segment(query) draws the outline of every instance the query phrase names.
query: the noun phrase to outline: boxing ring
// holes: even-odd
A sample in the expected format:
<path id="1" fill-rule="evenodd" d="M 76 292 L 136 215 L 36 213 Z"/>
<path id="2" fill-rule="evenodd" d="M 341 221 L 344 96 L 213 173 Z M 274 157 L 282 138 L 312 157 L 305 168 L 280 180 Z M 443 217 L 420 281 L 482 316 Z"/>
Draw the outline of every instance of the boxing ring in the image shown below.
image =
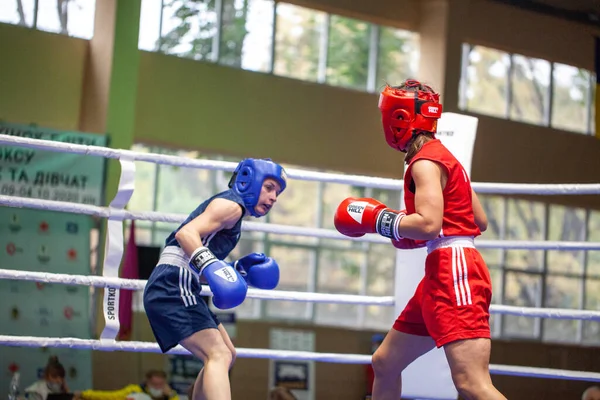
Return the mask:
<path id="1" fill-rule="evenodd" d="M 238 163 L 191 159 L 173 156 L 50 141 L 0 135 L 0 145 L 25 147 L 34 149 L 116 159 L 121 163 L 121 175 L 117 193 L 109 207 L 0 195 L 0 206 L 55 211 L 88 215 L 107 219 L 106 246 L 102 276 L 93 276 L 0 269 L 0 279 L 19 280 L 75 285 L 93 286 L 97 288 L 143 290 L 147 281 L 118 278 L 118 272 L 123 254 L 123 222 L 129 220 L 181 223 L 188 215 L 153 212 L 134 212 L 125 209 L 134 189 L 135 161 L 190 168 L 233 171 Z M 118 311 L 116 322 L 107 318 L 106 290 L 104 312 L 106 326 L 99 340 L 61 337 L 44 337 L 0 335 L 0 346 L 46 347 L 116 351 L 161 353 L 157 343 L 115 340 L 118 329 Z M 299 302 L 330 303 L 361 305 L 395 306 L 397 296 L 370 296 L 249 289 L 247 297 L 264 300 L 283 300 Z M 472 183 L 474 190 L 482 194 L 600 195 L 600 184 L 508 184 Z M 371 362 L 371 355 L 326 353 L 245 348 L 237 348 L 237 357 L 252 358 L 312 361 L 328 363 L 367 364 Z M 403 183 L 399 180 L 351 175 L 334 174 L 293 169 L 285 169 L 291 180 L 317 181 L 401 191 Z M 332 230 L 243 221 L 243 231 L 250 231 L 341 240 L 367 241 L 373 243 L 390 244 L 389 240 L 374 234 L 352 239 Z M 600 321 L 600 311 L 546 308 L 533 308 L 502 305 L 492 305 L 489 313 L 529 317 L 578 320 Z M 554 379 L 581 380 L 600 383 L 600 373 L 504 365 L 490 365 L 491 374 Z M 486 240 L 477 239 L 477 248 L 502 249 L 573 250 L 600 250 L 600 243 L 587 242 Z M 168 354 L 190 354 L 179 345 Z M 208 287 L 203 286 L 203 294 L 212 295 Z M 285 274 L 285 264 L 280 267 Z"/>

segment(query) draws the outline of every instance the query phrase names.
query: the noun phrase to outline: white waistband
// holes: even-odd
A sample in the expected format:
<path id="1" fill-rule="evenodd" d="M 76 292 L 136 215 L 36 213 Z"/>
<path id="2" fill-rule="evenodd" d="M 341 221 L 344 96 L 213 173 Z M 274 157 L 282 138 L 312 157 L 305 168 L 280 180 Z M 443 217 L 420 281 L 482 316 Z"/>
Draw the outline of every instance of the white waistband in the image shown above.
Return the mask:
<path id="1" fill-rule="evenodd" d="M 163 250 L 159 259 L 158 264 L 167 264 L 185 268 L 189 268 L 189 258 L 181 248 L 176 246 L 166 246 Z"/>
<path id="2" fill-rule="evenodd" d="M 163 249 L 158 264 L 166 264 L 175 266 L 180 268 L 184 268 L 188 270 L 195 279 L 198 280 L 199 276 L 197 272 L 190 266 L 189 262 L 189 258 L 181 248 L 177 246 L 168 246 Z"/>
<path id="3" fill-rule="evenodd" d="M 460 247 L 475 248 L 474 238 L 470 236 L 452 236 L 450 237 L 444 237 L 435 239 L 427 242 L 427 250 L 428 254 L 436 250 L 441 248 L 454 247 Z"/>

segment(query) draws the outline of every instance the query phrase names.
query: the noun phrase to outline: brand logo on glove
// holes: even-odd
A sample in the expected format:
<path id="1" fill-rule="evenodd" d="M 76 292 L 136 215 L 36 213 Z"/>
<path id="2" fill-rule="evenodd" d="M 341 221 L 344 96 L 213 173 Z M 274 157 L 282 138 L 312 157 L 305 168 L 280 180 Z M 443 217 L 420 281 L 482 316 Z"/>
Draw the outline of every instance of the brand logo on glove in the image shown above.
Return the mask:
<path id="1" fill-rule="evenodd" d="M 378 217 L 378 220 L 376 224 L 376 228 L 378 233 L 383 236 L 391 239 L 395 239 L 394 235 L 394 231 L 397 218 L 398 218 L 398 214 L 393 212 L 386 211 L 382 211 Z"/>
<path id="2" fill-rule="evenodd" d="M 206 266 L 210 264 L 217 259 L 211 251 L 207 248 L 203 248 L 195 253 L 192 258 L 190 264 L 197 273 L 201 272 Z"/>
<path id="3" fill-rule="evenodd" d="M 214 257 L 209 251 L 205 251 L 198 254 L 196 259 L 202 264 L 209 260 L 214 259 Z"/>
<path id="4" fill-rule="evenodd" d="M 227 281 L 233 283 L 237 281 L 237 276 L 232 268 L 228 266 L 229 267 L 224 267 L 220 269 L 215 271 L 214 274 Z"/>
<path id="5" fill-rule="evenodd" d="M 363 213 L 367 205 L 367 202 L 362 201 L 360 202 L 354 202 L 350 203 L 347 207 L 347 211 L 350 216 L 358 223 L 362 223 L 362 221 Z"/>

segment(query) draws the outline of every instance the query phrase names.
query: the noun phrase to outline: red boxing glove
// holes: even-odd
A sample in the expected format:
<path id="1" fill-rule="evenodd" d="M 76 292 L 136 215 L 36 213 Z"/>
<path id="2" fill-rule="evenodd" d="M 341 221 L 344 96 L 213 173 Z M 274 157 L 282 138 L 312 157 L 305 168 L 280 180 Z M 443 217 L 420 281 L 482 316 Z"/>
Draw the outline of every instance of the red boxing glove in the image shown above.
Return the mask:
<path id="1" fill-rule="evenodd" d="M 360 237 L 367 233 L 378 233 L 383 236 L 392 239 L 399 239 L 402 237 L 398 233 L 398 229 L 400 221 L 406 214 L 405 212 L 397 211 L 388 208 L 382 203 L 374 199 L 368 198 L 351 198 L 346 199 L 340 203 L 334 216 L 334 224 L 337 230 L 345 236 L 354 237 Z"/>

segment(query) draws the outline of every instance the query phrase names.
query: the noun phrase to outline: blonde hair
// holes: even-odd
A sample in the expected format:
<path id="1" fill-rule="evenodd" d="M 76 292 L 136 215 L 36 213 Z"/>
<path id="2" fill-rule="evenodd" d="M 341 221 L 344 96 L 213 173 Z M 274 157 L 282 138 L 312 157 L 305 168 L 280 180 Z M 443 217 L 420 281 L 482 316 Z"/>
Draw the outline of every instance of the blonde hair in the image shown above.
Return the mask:
<path id="1" fill-rule="evenodd" d="M 406 154 L 405 159 L 406 164 L 410 164 L 409 163 L 420 150 L 424 144 L 433 139 L 434 139 L 434 133 L 426 132 L 418 134 L 415 138 L 410 141 L 408 145 Z"/>

